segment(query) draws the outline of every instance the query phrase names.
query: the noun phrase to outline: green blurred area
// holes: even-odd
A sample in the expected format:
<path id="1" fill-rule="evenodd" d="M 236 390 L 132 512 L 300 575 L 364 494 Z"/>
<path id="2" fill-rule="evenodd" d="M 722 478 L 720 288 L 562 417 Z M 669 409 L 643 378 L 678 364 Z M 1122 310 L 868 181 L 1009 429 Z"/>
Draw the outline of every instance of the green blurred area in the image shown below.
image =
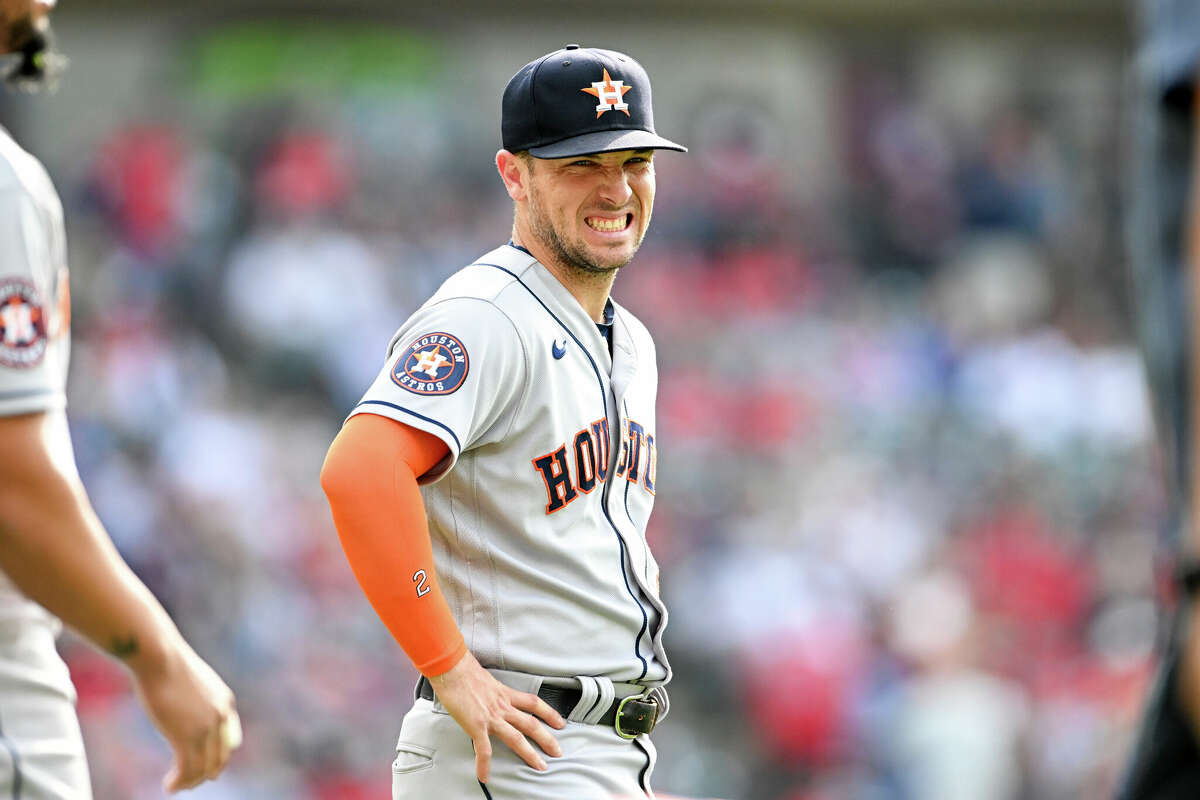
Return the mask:
<path id="1" fill-rule="evenodd" d="M 308 92 L 332 95 L 348 92 L 379 91 L 395 92 L 397 88 L 428 87 L 437 72 L 442 53 L 430 37 L 392 26 L 384 28 L 364 23 L 315 23 L 271 21 L 234 24 L 217 29 L 197 39 L 187 81 L 193 91 L 215 97 L 238 100 L 282 93 Z"/>

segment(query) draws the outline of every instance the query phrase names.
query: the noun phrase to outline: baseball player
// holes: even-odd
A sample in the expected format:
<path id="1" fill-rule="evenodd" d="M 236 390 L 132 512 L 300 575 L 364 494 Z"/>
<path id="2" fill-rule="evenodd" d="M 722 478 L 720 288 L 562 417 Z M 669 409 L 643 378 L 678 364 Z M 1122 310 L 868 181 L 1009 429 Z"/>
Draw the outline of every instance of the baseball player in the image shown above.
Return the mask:
<path id="1" fill-rule="evenodd" d="M 648 74 L 627 54 L 571 44 L 528 63 L 509 82 L 502 97 L 502 143 L 494 161 L 516 211 L 510 240 L 452 276 L 394 335 L 383 368 L 330 447 L 321 477 L 344 550 L 365 595 L 423 676 L 401 728 L 393 769 L 393 798 L 653 798 L 649 782 L 656 755 L 647 735 L 668 710 L 665 686 L 672 674 L 661 642 L 668 615 L 658 595 L 658 568 L 644 538 L 657 481 L 655 348 L 645 326 L 609 297 L 616 272 L 631 261 L 650 223 L 655 191 L 654 151 L 686 149 L 655 134 Z"/>
<path id="2" fill-rule="evenodd" d="M 1197 405 L 1200 347 L 1198 314 L 1200 285 L 1200 205 L 1196 190 L 1200 177 L 1196 155 L 1200 142 L 1195 86 L 1200 85 L 1200 5 L 1193 0 L 1142 0 L 1140 46 L 1135 72 L 1138 93 L 1134 117 L 1132 192 L 1129 238 L 1133 284 L 1136 291 L 1138 331 L 1154 399 L 1164 453 L 1171 522 L 1170 538 L 1180 579 L 1181 601 L 1171 621 L 1171 636 L 1147 708 L 1138 742 L 1118 795 L 1121 800 L 1188 800 L 1200 796 L 1200 748 L 1196 745 L 1200 724 L 1200 614 L 1196 613 L 1195 597 L 1200 588 L 1200 528 L 1194 516 L 1200 500 L 1193 454 L 1200 451 Z"/>
<path id="3" fill-rule="evenodd" d="M 125 664 L 150 717 L 174 750 L 174 763 L 162 782 L 169 792 L 190 787 L 219 774 L 241 735 L 231 691 L 186 643 L 158 602 L 122 561 L 92 509 L 77 474 L 64 411 L 69 339 L 69 292 L 61 205 L 44 168 L 0 127 L 0 797 L 16 800 L 87 800 L 91 789 L 69 675 L 54 646 L 61 620 Z M 9 81 L 28 86 L 44 78 L 55 57 L 48 49 L 48 5 L 30 0 L 0 0 L 0 53 L 18 53 Z"/>

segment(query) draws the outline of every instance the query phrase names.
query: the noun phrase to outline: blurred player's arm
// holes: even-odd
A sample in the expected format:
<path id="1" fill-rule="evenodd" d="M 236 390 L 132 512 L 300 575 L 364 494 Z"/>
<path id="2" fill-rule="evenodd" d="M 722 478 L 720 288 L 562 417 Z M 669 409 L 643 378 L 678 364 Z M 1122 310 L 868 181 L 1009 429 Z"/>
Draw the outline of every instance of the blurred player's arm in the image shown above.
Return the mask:
<path id="1" fill-rule="evenodd" d="M 490 767 L 490 734 L 496 735 L 533 767 L 544 770 L 545 764 L 524 736 L 528 736 L 553 757 L 562 754 L 555 740 L 533 715 L 560 729 L 566 722 L 538 696 L 516 691 L 494 680 L 467 649 L 437 580 L 427 519 L 417 480 L 449 454 L 448 447 L 437 437 L 385 417 L 361 413 L 348 420 L 330 448 L 320 476 L 344 552 L 358 582 L 376 612 L 418 670 L 428 677 L 440 701 L 475 743 L 478 779 L 486 782 Z"/>
<path id="2" fill-rule="evenodd" d="M 59 411 L 0 417 L 0 567 L 25 594 L 128 667 L 145 707 L 174 750 L 175 763 L 163 782 L 169 792 L 190 787 L 218 775 L 228 760 L 231 742 L 223 734 L 223 725 L 235 723 L 234 698 L 228 687 L 190 648 L 160 604 L 123 561 L 93 510 L 74 464 L 65 415 Z"/>
<path id="3" fill-rule="evenodd" d="M 1200 69 L 1193 78 L 1191 171 L 1187 213 L 1185 252 L 1187 263 L 1189 354 L 1189 395 L 1191 406 L 1188 410 L 1190 440 L 1187 444 L 1190 457 L 1187 514 L 1188 524 L 1179 557 L 1184 575 L 1184 585 L 1193 596 L 1190 601 L 1179 686 L 1182 701 L 1192 722 L 1193 732 L 1200 734 L 1200 615 L 1195 594 L 1200 573 L 1200 123 Z"/>

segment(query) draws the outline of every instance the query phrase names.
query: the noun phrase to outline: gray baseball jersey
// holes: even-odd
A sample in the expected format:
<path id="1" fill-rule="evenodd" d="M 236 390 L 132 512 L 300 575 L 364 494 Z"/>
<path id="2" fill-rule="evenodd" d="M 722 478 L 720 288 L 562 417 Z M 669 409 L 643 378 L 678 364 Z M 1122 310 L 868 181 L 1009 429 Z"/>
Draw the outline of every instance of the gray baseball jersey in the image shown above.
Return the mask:
<path id="1" fill-rule="evenodd" d="M 386 365 L 353 412 L 386 416 L 439 437 L 451 450 L 448 457 L 422 478 L 439 580 L 469 649 L 485 667 L 551 677 L 594 676 L 659 688 L 671 678 L 661 639 L 668 617 L 658 593 L 658 567 L 646 543 L 645 530 L 654 500 L 657 463 L 655 416 L 657 372 L 653 339 L 630 312 L 613 303 L 612 348 L 573 296 L 528 252 L 511 245 L 498 248 L 454 275 L 404 324 L 390 343 Z M 402 576 L 419 595 L 425 590 L 425 575 Z"/>
<path id="2" fill-rule="evenodd" d="M 0 127 L 0 417 L 65 408 L 65 386 L 69 353 L 69 298 L 65 240 L 61 205 L 49 177 L 40 163 L 16 143 L 7 132 Z M 22 595 L 0 572 L 0 621 L 18 618 L 45 618 L 47 613 Z"/>
<path id="3" fill-rule="evenodd" d="M 60 201 L 44 168 L 0 127 L 0 417 L 39 412 L 63 414 L 69 347 L 69 298 L 64 229 Z M 0 796 L 39 800 L 87 800 L 92 794 L 79 726 L 74 711 L 75 693 L 66 667 L 56 651 L 54 640 L 61 627 L 59 621 L 25 595 L 0 571 Z M 56 456 L 73 464 L 69 440 L 65 436 L 51 445 L 66 450 Z"/>

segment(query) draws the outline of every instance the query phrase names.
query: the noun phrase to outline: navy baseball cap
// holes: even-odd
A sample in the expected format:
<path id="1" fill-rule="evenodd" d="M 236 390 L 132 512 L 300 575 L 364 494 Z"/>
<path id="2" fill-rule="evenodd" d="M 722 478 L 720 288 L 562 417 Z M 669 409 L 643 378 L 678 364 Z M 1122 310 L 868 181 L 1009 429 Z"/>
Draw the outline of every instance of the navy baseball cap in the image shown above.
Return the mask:
<path id="1" fill-rule="evenodd" d="M 657 135 L 653 122 L 650 81 L 644 69 L 630 56 L 614 51 L 569 44 L 525 65 L 510 80 L 502 94 L 502 147 L 512 152 L 527 150 L 537 158 L 556 158 L 620 150 L 667 149 L 686 152 L 687 148 Z"/>

